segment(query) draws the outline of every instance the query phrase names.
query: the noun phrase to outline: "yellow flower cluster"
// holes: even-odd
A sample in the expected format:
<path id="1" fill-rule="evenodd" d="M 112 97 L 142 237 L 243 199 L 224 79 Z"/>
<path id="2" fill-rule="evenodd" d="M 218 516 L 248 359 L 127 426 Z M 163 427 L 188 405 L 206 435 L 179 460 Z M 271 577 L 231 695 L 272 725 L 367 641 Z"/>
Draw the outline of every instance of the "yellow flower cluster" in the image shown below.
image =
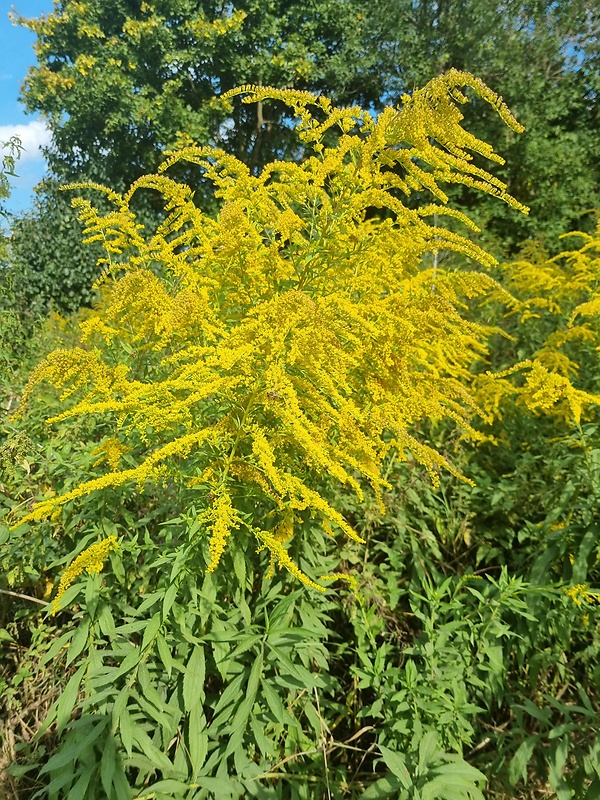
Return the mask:
<path id="1" fill-rule="evenodd" d="M 90 413 L 114 418 L 116 431 L 135 431 L 148 450 L 137 468 L 112 471 L 37 505 L 25 519 L 42 519 L 70 501 L 104 488 L 155 480 L 168 469 L 203 506 L 199 520 L 208 536 L 207 569 L 215 570 L 234 530 L 248 528 L 272 559 L 310 587 L 320 586 L 293 562 L 286 549 L 297 519 L 304 513 L 317 517 L 325 530 L 363 541 L 318 489 L 322 475 L 350 488 L 361 501 L 368 485 L 383 509 L 382 463 L 393 450 L 400 460 L 411 454 L 436 480 L 439 469 L 454 469 L 441 454 L 417 437 L 422 419 L 453 419 L 465 437 L 479 438 L 468 420 L 478 407 L 473 392 L 473 362 L 484 357 L 489 328 L 464 319 L 464 303 L 499 289 L 487 275 L 428 267 L 427 254 L 443 247 L 490 266 L 494 260 L 468 238 L 428 222 L 434 215 L 455 217 L 475 228 L 462 214 L 447 208 L 443 183 L 461 183 L 491 194 L 524 211 L 498 179 L 473 163 L 473 153 L 501 162 L 491 147 L 463 129 L 459 105 L 466 101 L 465 87 L 476 91 L 516 131 L 521 129 L 498 97 L 472 76 L 452 70 L 376 118 L 358 108 L 335 109 L 328 99 L 290 90 L 246 86 L 220 99 L 225 104 L 244 94 L 243 102 L 278 100 L 290 105 L 298 117 L 299 136 L 314 153 L 300 163 L 273 162 L 256 176 L 242 162 L 218 149 L 190 145 L 169 157 L 156 174 L 140 178 L 123 196 L 98 186 L 113 209 L 102 214 L 87 201 L 76 201 L 88 241 L 103 242 L 107 255 L 100 303 L 81 325 L 85 347 L 53 354 L 34 372 L 27 393 L 44 378 L 79 396 L 57 419 Z M 221 203 L 218 217 L 209 217 L 195 205 L 192 190 L 169 177 L 166 171 L 183 161 L 199 165 Z M 166 215 L 156 230 L 145 231 L 129 207 L 136 192 L 149 190 L 163 195 Z M 249 524 L 240 510 L 244 484 L 259 496 L 266 515 L 260 524 Z M 428 192 L 433 201 L 415 209 L 400 198 Z"/>
<path id="2" fill-rule="evenodd" d="M 60 603 L 63 596 L 67 589 L 71 586 L 78 576 L 85 572 L 89 575 L 100 573 L 103 568 L 104 562 L 110 553 L 118 548 L 117 537 L 111 536 L 90 546 L 78 556 L 75 559 L 63 573 L 60 580 L 58 590 L 52 606 L 52 613 L 55 614 L 60 610 Z"/>
<path id="3" fill-rule="evenodd" d="M 582 606 L 584 601 L 592 605 L 595 601 L 600 603 L 600 593 L 594 591 L 590 591 L 589 587 L 585 584 L 577 584 L 565 589 L 564 590 L 565 594 L 570 597 L 577 606 Z"/>
<path id="4" fill-rule="evenodd" d="M 600 403 L 600 395 L 578 390 L 573 383 L 580 373 L 580 360 L 587 349 L 600 349 L 600 221 L 594 234 L 572 233 L 564 236 L 581 238 L 583 242 L 579 249 L 563 251 L 551 258 L 537 246 L 531 246 L 524 259 L 503 265 L 507 287 L 516 299 L 511 310 L 518 312 L 523 327 L 534 325 L 539 320 L 539 329 L 547 331 L 540 347 L 530 354 L 530 358 L 502 374 L 488 375 L 480 379 L 480 401 L 490 417 L 499 412 L 502 401 L 507 396 L 519 401 L 530 410 L 553 414 L 578 425 L 586 408 Z M 518 387 L 505 379 L 517 373 L 523 372 L 524 380 Z"/>
<path id="5" fill-rule="evenodd" d="M 117 470 L 122 456 L 131 451 L 131 448 L 123 444 L 116 437 L 110 437 L 92 451 L 91 455 L 98 455 L 99 459 L 94 466 L 105 460 L 107 461 L 112 471 Z"/>

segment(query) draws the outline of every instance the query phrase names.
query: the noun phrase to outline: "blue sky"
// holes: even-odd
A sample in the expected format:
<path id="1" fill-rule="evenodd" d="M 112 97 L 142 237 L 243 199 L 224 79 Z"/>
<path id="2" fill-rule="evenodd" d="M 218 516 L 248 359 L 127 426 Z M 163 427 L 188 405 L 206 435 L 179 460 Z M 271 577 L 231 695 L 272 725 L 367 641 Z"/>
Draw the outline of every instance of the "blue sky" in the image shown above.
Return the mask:
<path id="1" fill-rule="evenodd" d="M 36 62 L 33 47 L 35 36 L 27 29 L 13 25 L 8 16 L 9 10 L 14 9 L 24 17 L 38 17 L 43 13 L 50 14 L 53 6 L 52 0 L 0 0 L 0 143 L 6 140 L 13 134 L 19 135 L 26 149 L 16 169 L 19 177 L 11 180 L 13 191 L 5 205 L 10 212 L 24 211 L 30 206 L 33 195 L 32 189 L 45 174 L 45 161 L 38 147 L 48 142 L 48 133 L 44 124 L 37 115 L 27 115 L 23 105 L 18 99 L 21 84 L 29 66 Z"/>

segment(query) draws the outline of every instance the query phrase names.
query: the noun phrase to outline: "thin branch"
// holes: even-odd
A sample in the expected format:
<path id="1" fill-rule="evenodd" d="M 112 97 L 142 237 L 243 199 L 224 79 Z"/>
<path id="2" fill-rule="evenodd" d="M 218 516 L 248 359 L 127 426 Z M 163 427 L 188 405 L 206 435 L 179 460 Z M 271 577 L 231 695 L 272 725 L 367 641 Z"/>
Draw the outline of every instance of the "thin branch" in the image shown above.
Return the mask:
<path id="1" fill-rule="evenodd" d="M 30 601 L 39 604 L 43 606 L 47 606 L 50 604 L 35 597 L 20 593 L 4 589 L 0 589 L 0 594 L 3 594 L 17 598 Z"/>

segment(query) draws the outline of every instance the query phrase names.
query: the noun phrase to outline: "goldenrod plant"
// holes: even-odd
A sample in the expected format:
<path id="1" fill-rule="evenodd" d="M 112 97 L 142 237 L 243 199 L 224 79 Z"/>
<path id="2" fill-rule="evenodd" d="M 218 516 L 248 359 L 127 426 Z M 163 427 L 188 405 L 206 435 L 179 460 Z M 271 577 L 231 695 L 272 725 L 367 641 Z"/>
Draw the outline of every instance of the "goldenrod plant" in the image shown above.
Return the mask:
<path id="1" fill-rule="evenodd" d="M 514 332 L 520 354 L 528 356 L 522 362 L 481 378 L 482 402 L 492 413 L 499 413 L 506 392 L 510 396 L 509 405 L 516 400 L 533 412 L 550 414 L 579 425 L 586 408 L 599 403 L 598 380 L 589 380 L 596 358 L 599 331 L 597 318 L 600 311 L 599 285 L 600 271 L 600 225 L 593 234 L 577 231 L 562 235 L 561 239 L 566 242 L 581 241 L 580 246 L 574 249 L 564 249 L 551 258 L 535 241 L 528 243 L 519 259 L 500 265 L 501 284 L 515 299 L 509 314 L 518 320 Z M 520 385 L 497 379 L 517 372 L 525 376 Z"/>
<path id="2" fill-rule="evenodd" d="M 474 225 L 447 203 L 446 184 L 459 183 L 525 211 L 480 164 L 501 157 L 462 127 L 461 108 L 472 91 L 489 103 L 515 132 L 521 129 L 499 97 L 472 76 L 452 70 L 375 117 L 358 108 L 339 108 L 312 94 L 247 85 L 222 97 L 222 104 L 284 102 L 295 114 L 305 160 L 272 163 L 256 174 L 230 154 L 190 142 L 123 194 L 96 186 L 113 210 L 99 211 L 86 199 L 75 200 L 89 242 L 100 242 L 106 252 L 96 308 L 78 315 L 77 345 L 62 344 L 36 367 L 22 398 L 22 422 L 33 442 L 45 411 L 54 439 L 29 457 L 29 441 L 14 434 L 4 452 L 36 461 L 26 478 L 35 502 L 24 499 L 23 480 L 10 478 L 12 533 L 0 553 L 14 575 L 58 576 L 58 594 L 46 586 L 47 629 L 36 676 L 60 660 L 62 689 L 31 745 L 16 755 L 15 780 L 49 800 L 196 800 L 252 797 L 279 800 L 414 798 L 473 800 L 505 795 L 526 780 L 534 748 L 550 753 L 549 783 L 563 791 L 564 752 L 576 763 L 574 787 L 592 782 L 595 750 L 568 749 L 581 724 L 592 730 L 596 711 L 582 687 L 583 711 L 558 703 L 559 727 L 530 735 L 518 704 L 542 697 L 551 679 L 539 664 L 547 648 L 531 596 L 547 597 L 590 636 L 596 607 L 593 583 L 575 552 L 573 580 L 546 584 L 511 572 L 498 554 L 485 563 L 486 533 L 470 530 L 467 511 L 490 476 L 472 470 L 467 454 L 494 449 L 502 414 L 526 418 L 523 408 L 557 410 L 571 422 L 579 406 L 547 399 L 553 381 L 564 376 L 530 347 L 501 362 L 487 349 L 502 336 L 483 312 L 500 299 L 515 320 L 524 306 L 490 276 L 495 261 L 474 243 Z M 214 217 L 200 211 L 191 188 L 176 180 L 182 163 L 212 184 L 221 209 Z M 131 208 L 138 192 L 157 192 L 166 210 L 155 228 L 144 228 Z M 586 383 L 575 399 L 591 409 L 594 393 Z M 586 623 L 574 598 L 585 599 Z M 60 335 L 73 336 L 75 318 Z"/>
<path id="3" fill-rule="evenodd" d="M 318 490 L 317 476 L 326 475 L 362 495 L 366 480 L 381 504 L 381 465 L 392 450 L 402 458 L 410 451 L 437 482 L 437 471 L 454 467 L 413 432 L 422 419 L 452 419 L 467 438 L 479 435 L 468 421 L 476 408 L 470 385 L 472 364 L 485 356 L 486 328 L 461 316 L 461 303 L 491 292 L 495 285 L 485 274 L 423 267 L 424 254 L 438 248 L 458 252 L 488 267 L 494 260 L 469 239 L 428 222 L 434 215 L 455 217 L 474 228 L 464 215 L 447 207 L 443 183 L 458 183 L 489 193 L 524 211 L 499 180 L 473 163 L 473 153 L 501 162 L 491 147 L 462 128 L 460 107 L 470 89 L 490 103 L 513 130 L 521 129 L 499 97 L 470 75 L 451 70 L 376 118 L 358 108 L 334 108 L 327 99 L 300 92 L 245 86 L 226 95 L 222 102 L 278 100 L 291 106 L 298 120 L 299 138 L 314 151 L 303 163 L 273 162 L 255 176 L 235 157 L 213 148 L 190 146 L 169 156 L 156 175 L 140 178 L 124 196 L 98 186 L 115 209 L 101 215 L 88 200 L 75 200 L 89 242 L 102 241 L 106 250 L 101 302 L 81 325 L 81 347 L 53 352 L 34 372 L 23 400 L 44 379 L 78 399 L 50 422 L 87 414 L 114 418 L 114 449 L 138 442 L 136 466 L 110 471 L 38 504 L 21 522 L 59 515 L 63 506 L 104 488 L 134 483 L 141 489 L 168 476 L 177 480 L 181 460 L 186 458 L 185 493 L 201 508 L 194 544 L 207 540 L 206 569 L 215 570 L 229 541 L 249 533 L 270 555 L 271 567 L 284 566 L 308 586 L 323 590 L 323 585 L 300 569 L 286 553 L 297 515 L 309 511 L 331 536 L 342 534 L 360 543 L 360 536 Z M 169 177 L 169 170 L 182 161 L 199 165 L 223 205 L 215 220 L 196 207 L 193 190 Z M 145 189 L 162 194 L 166 215 L 155 231 L 144 230 L 129 207 L 134 195 Z M 261 496 L 261 514 L 243 516 L 239 501 L 249 486 Z M 406 201 L 411 197 L 425 198 L 413 208 Z"/>

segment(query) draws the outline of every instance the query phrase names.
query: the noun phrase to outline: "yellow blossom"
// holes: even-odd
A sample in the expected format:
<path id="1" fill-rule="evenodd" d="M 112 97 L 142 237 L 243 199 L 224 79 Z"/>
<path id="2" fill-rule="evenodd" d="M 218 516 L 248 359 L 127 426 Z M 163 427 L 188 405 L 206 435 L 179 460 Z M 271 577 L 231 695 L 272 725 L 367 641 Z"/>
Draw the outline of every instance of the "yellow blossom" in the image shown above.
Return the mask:
<path id="1" fill-rule="evenodd" d="M 118 545 L 116 536 L 111 536 L 90 546 L 79 555 L 75 559 L 64 572 L 61 577 L 56 597 L 53 602 L 52 613 L 55 614 L 60 610 L 60 602 L 67 589 L 71 586 L 78 576 L 85 572 L 89 575 L 101 573 L 104 563 L 110 552 L 118 549 Z"/>
<path id="2" fill-rule="evenodd" d="M 581 606 L 584 600 L 588 603 L 593 604 L 595 601 L 600 602 L 600 593 L 590 590 L 587 584 L 577 584 L 564 589 L 565 594 L 570 597 L 577 606 Z"/>

